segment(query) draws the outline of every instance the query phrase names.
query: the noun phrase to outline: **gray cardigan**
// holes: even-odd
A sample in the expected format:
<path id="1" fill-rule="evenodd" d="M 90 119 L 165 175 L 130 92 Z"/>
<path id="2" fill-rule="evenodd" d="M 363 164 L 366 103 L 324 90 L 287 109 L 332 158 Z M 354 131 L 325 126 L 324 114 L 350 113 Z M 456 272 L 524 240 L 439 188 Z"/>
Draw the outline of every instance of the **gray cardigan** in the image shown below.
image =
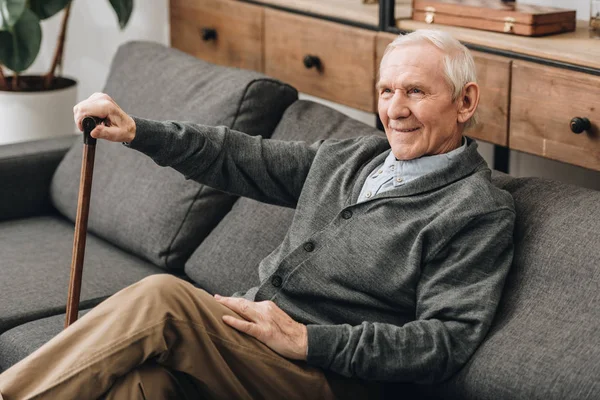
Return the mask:
<path id="1" fill-rule="evenodd" d="M 344 140 L 327 140 L 314 143 L 278 141 L 254 137 L 222 127 L 212 127 L 172 121 L 159 122 L 136 118 L 137 134 L 129 146 L 148 155 L 159 165 L 173 167 L 185 176 L 221 190 L 273 204 L 296 207 L 293 222 L 281 245 L 259 264 L 260 286 L 238 295 L 257 301 L 270 299 L 297 321 L 308 325 L 308 363 L 344 375 L 370 380 L 426 383 L 444 381 L 463 366 L 484 338 L 494 316 L 513 254 L 514 205 L 511 195 L 490 184 L 490 171 L 476 149 L 477 143 L 469 138 L 467 147 L 446 169 L 429 174 L 357 205 L 358 195 L 370 171 L 384 160 L 390 148 L 385 138 L 370 136 Z"/>

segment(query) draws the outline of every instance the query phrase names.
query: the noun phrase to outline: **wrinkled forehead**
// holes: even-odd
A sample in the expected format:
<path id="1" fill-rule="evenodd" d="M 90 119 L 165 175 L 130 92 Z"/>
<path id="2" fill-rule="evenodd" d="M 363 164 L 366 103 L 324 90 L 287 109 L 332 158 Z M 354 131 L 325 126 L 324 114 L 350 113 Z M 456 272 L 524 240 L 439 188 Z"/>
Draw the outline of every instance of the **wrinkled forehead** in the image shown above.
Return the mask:
<path id="1" fill-rule="evenodd" d="M 444 53 L 438 48 L 432 44 L 428 43 L 409 43 L 411 44 L 401 45 L 390 50 L 383 58 L 380 65 L 379 76 L 379 80 L 394 81 L 406 79 L 410 78 L 428 81 L 432 83 L 438 83 L 445 80 L 444 63 Z"/>

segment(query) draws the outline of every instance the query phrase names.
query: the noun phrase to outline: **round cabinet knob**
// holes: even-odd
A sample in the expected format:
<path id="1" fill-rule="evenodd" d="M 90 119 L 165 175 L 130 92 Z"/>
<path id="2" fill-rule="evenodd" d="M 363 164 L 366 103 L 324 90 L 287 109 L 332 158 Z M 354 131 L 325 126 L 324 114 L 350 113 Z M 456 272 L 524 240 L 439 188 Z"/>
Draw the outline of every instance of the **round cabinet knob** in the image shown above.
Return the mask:
<path id="1" fill-rule="evenodd" d="M 310 55 L 306 55 L 303 60 L 304 66 L 308 69 L 314 67 L 318 70 L 322 69 L 321 68 L 321 62 L 318 56 Z"/>
<path id="2" fill-rule="evenodd" d="M 580 134 L 584 131 L 586 131 L 590 130 L 591 126 L 589 119 L 584 117 L 583 118 L 577 117 L 576 117 L 571 120 L 570 125 L 571 130 L 576 134 Z"/>
<path id="3" fill-rule="evenodd" d="M 215 29 L 211 28 L 202 28 L 201 31 L 201 36 L 203 41 L 216 40 L 217 36 L 217 32 Z"/>

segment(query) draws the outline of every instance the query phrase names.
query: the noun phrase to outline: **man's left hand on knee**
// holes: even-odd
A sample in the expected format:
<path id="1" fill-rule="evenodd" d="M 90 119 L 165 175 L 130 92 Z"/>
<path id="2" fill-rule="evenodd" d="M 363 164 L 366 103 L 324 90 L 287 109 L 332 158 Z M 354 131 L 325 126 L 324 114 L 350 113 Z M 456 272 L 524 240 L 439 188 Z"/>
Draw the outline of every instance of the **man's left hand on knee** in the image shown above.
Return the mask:
<path id="1" fill-rule="evenodd" d="M 223 316 L 223 321 L 228 325 L 238 330 L 254 337 L 284 357 L 296 360 L 306 360 L 308 343 L 306 326 L 295 321 L 271 301 L 254 302 L 241 298 L 226 297 L 215 295 L 217 301 L 246 319 L 244 320 L 227 315 Z"/>

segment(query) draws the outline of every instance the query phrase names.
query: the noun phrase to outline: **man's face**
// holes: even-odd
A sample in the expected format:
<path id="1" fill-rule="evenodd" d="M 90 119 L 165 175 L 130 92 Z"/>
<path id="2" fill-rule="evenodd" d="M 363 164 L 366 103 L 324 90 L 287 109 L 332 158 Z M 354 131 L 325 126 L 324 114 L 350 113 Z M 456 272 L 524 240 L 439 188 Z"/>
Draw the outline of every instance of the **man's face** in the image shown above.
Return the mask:
<path id="1" fill-rule="evenodd" d="M 380 79 L 377 86 L 379 95 L 378 112 L 394 155 L 399 160 L 408 160 L 418 158 L 422 156 L 439 154 L 451 151 L 460 145 L 462 132 L 458 122 L 458 106 L 452 99 L 451 89 L 444 76 L 443 63 L 443 52 L 431 44 L 408 44 L 396 48 L 387 53 L 380 65 Z"/>

